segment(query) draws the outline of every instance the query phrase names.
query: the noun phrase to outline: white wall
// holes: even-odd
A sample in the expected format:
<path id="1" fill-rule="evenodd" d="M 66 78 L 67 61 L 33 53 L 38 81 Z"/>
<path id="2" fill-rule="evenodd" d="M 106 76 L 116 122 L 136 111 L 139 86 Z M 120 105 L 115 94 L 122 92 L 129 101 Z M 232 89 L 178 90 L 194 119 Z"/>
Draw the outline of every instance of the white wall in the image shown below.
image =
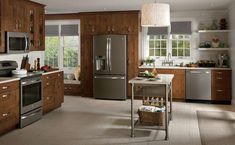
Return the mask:
<path id="1" fill-rule="evenodd" d="M 35 59 L 40 58 L 40 65 L 43 66 L 44 64 L 44 59 L 43 61 L 44 55 L 43 51 L 34 51 L 32 52 L 21 54 L 1 54 L 0 57 L 0 61 L 7 60 L 13 60 L 17 62 L 18 63 L 18 67 L 19 69 L 21 65 L 21 61 L 24 55 L 25 57 L 28 53 L 29 58 L 29 62 L 33 68 L 34 60 L 37 60 Z"/>
<path id="2" fill-rule="evenodd" d="M 186 63 L 191 61 L 195 62 L 199 60 L 206 60 L 211 59 L 216 61 L 217 59 L 217 55 L 220 53 L 227 53 L 227 51 L 222 51 L 224 52 L 218 51 L 200 51 L 198 50 L 199 38 L 199 34 L 197 33 L 198 29 L 199 23 L 202 22 L 208 26 L 210 26 L 211 25 L 213 20 L 215 19 L 219 22 L 220 19 L 225 17 L 228 22 L 228 10 L 220 10 L 218 11 L 185 11 L 175 12 L 171 12 L 171 21 L 192 21 L 192 45 L 191 58 L 187 60 L 182 59 L 180 60 L 175 61 L 176 63 L 179 62 L 184 62 Z M 142 41 L 142 47 L 145 48 L 145 49 L 142 49 L 141 54 L 142 52 L 141 59 L 142 59 L 146 57 L 146 56 L 143 51 L 147 50 L 146 49 L 143 43 Z"/>
<path id="3" fill-rule="evenodd" d="M 231 28 L 230 35 L 230 43 L 231 47 L 230 56 L 230 63 L 232 70 L 232 103 L 235 107 L 235 73 L 234 75 L 235 67 L 235 3 L 234 1 L 233 5 L 230 6 L 229 10 L 229 14 L 230 30 Z"/>

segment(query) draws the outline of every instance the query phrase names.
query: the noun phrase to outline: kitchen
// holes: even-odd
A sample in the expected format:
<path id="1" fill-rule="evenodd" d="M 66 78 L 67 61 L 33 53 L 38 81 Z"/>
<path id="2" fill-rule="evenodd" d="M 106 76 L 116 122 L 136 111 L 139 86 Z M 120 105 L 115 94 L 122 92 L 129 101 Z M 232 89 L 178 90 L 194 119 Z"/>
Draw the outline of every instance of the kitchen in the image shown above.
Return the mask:
<path id="1" fill-rule="evenodd" d="M 233 17 L 234 5 L 233 1 L 187 2 L 179 0 L 175 2 L 163 1 L 158 2 L 170 3 L 172 27 L 171 33 L 173 38 L 173 31 L 181 29 L 174 29 L 173 22 L 191 22 L 191 29 L 186 33 L 191 35 L 189 47 L 183 47 L 183 53 L 180 55 L 180 46 L 170 47 L 172 40 L 164 37 L 159 39 L 156 37 L 150 39 L 147 34 L 151 32 L 144 27 L 140 27 L 140 11 L 141 7 L 144 3 L 137 0 L 132 3 L 123 2 L 125 4 L 116 9 L 114 5 L 120 5 L 121 2 L 114 2 L 109 5 L 106 1 L 102 4 L 90 3 L 87 7 L 83 6 L 84 2 L 80 2 L 79 8 L 71 6 L 67 9 L 63 7 L 66 3 L 62 1 L 56 3 L 39 0 L 35 2 L 47 5 L 45 18 L 46 20 L 45 32 L 36 27 L 34 33 L 29 32 L 29 39 L 35 39 L 38 46 L 33 47 L 29 50 L 38 50 L 22 54 L 1 54 L 0 60 L 15 60 L 20 67 L 22 58 L 28 53 L 29 63 L 33 68 L 35 59 L 40 58 L 40 65 L 43 66 L 47 63 L 52 66 L 56 66 L 64 70 L 65 84 L 59 87 L 64 88 L 65 95 L 62 107 L 59 107 L 63 99 L 61 98 L 58 104 L 53 107 L 48 101 L 47 105 L 49 109 L 47 114 L 38 121 L 22 129 L 17 129 L 7 134 L 0 137 L 0 142 L 12 144 L 6 139 L 12 136 L 16 137 L 21 133 L 31 135 L 33 127 L 37 128 L 40 132 L 47 131 L 46 128 L 50 130 L 50 120 L 54 120 L 54 125 L 64 125 L 67 127 L 64 140 L 74 139 L 69 144 L 97 144 L 118 144 L 157 144 L 161 144 L 164 139 L 164 132 L 156 132 L 161 136 L 153 139 L 154 132 L 145 132 L 137 131 L 136 136 L 140 136 L 139 140 L 127 141 L 130 136 L 130 100 L 122 101 L 104 100 L 91 98 L 95 95 L 93 92 L 93 79 L 95 67 L 93 61 L 93 35 L 102 34 L 125 34 L 127 37 L 126 43 L 127 53 L 127 72 L 126 79 L 129 80 L 138 76 L 139 71 L 151 70 L 156 67 L 158 73 L 165 74 L 174 74 L 173 87 L 173 100 L 182 102 L 173 102 L 173 120 L 169 124 L 170 132 L 169 140 L 174 142 L 170 144 L 189 144 L 189 140 L 183 138 L 183 135 L 190 134 L 188 138 L 193 140 L 195 144 L 201 144 L 200 134 L 198 130 L 197 116 L 195 113 L 197 109 L 216 110 L 224 109 L 232 113 L 234 101 L 232 93 L 232 88 L 233 84 L 226 88 L 227 94 L 221 93 L 222 88 L 216 87 L 222 87 L 208 82 L 213 81 L 213 77 L 222 77 L 220 76 L 212 76 L 219 73 L 220 70 L 226 71 L 226 82 L 222 86 L 232 83 L 233 73 L 228 74 L 234 67 L 233 53 L 234 41 L 234 21 Z M 206 76 L 208 85 L 204 87 L 199 88 L 199 91 L 206 94 L 203 89 L 207 88 L 207 97 L 215 96 L 210 89 L 219 90 L 222 95 L 222 100 L 214 100 L 216 103 L 233 105 L 218 105 L 198 103 L 185 103 L 188 92 L 192 92 L 187 86 L 187 70 L 195 69 L 195 67 L 187 67 L 169 66 L 172 64 L 164 63 L 173 61 L 173 65 L 194 65 L 198 60 L 209 61 L 213 60 L 217 67 L 206 67 L 210 72 L 210 77 Z M 73 38 L 79 37 L 80 41 L 73 44 L 73 46 L 66 42 L 66 33 L 58 39 L 64 40 L 64 44 L 56 46 L 58 48 L 64 48 L 68 47 L 72 48 L 79 47 L 77 54 L 72 56 L 77 59 L 76 63 L 63 63 L 63 53 L 68 53 L 62 49 L 58 49 L 58 62 L 54 61 L 50 61 L 47 57 L 51 55 L 47 48 L 49 46 L 47 42 L 51 41 L 48 36 L 52 37 L 62 33 L 63 29 L 67 26 L 73 26 L 77 24 L 76 30 L 77 34 L 72 34 Z M 15 15 L 1 8 L 1 50 L 5 50 L 5 31 L 18 31 L 14 27 L 10 26 L 2 31 L 10 22 L 6 23 L 2 21 L 3 16 L 8 16 Z M 200 43 L 204 47 L 208 47 L 208 41 L 212 41 L 212 36 L 216 36 L 221 42 L 220 46 L 222 50 L 218 48 L 208 48 L 205 50 L 198 50 Z M 98 113 L 103 114 L 116 114 L 102 119 L 97 116 L 98 125 L 102 120 L 101 131 L 96 125 L 95 120 L 92 116 Z M 120 136 L 120 141 L 102 139 L 98 140 L 93 139 L 89 142 L 87 138 L 92 131 L 91 137 L 104 135 L 104 138 L 110 137 L 116 139 Z M 222 31 L 216 32 L 220 27 L 219 21 L 225 17 L 229 31 Z M 147 65 L 140 65 L 148 59 L 148 55 L 155 60 L 155 64 Z M 44 144 L 57 144 L 44 135 L 41 139 Z M 73 125 L 71 126 L 67 125 L 76 121 L 80 122 L 81 132 Z M 66 119 L 66 113 L 72 118 L 66 122 L 55 122 L 55 119 Z M 131 97 L 131 87 L 128 83 L 128 88 L 124 87 L 127 93 L 126 98 Z M 218 27 L 212 32 L 208 32 L 212 27 L 214 18 Z M 181 41 L 179 37 L 174 37 L 175 41 L 179 41 L 188 42 L 186 35 Z M 160 49 L 155 43 L 148 49 L 152 40 L 160 43 Z M 58 27 L 53 31 L 49 32 L 47 28 L 54 25 Z M 219 65 L 218 60 L 222 55 L 225 61 Z M 80 70 L 80 77 L 75 76 L 74 70 Z M 118 119 L 117 113 L 120 116 L 129 116 L 119 119 L 123 122 L 114 122 L 119 120 Z M 50 136 L 54 137 L 59 134 L 52 130 Z M 127 128 L 121 128 L 118 133 L 118 126 L 120 123 Z M 45 54 L 42 47 L 44 41 L 46 42 Z M 181 135 L 175 133 L 180 129 L 184 130 Z M 71 135 L 73 131 L 80 135 L 78 137 Z M 189 123 L 188 115 L 195 120 Z M 192 114 L 187 114 L 184 109 L 189 109 Z M 48 99 L 57 92 L 53 90 Z M 24 32 L 28 28 L 22 28 L 19 32 Z M 41 16 L 36 13 L 34 20 Z M 141 104 L 141 100 L 135 100 L 137 104 Z M 73 112 L 84 116 L 79 116 L 73 115 Z M 18 24 L 23 20 L 17 18 Z M 33 22 L 31 24 L 36 25 L 41 23 Z M 154 3 L 154 1 L 146 1 L 146 3 Z M 46 37 L 40 36 L 41 34 L 45 33 Z M 73 97 L 69 95 L 81 96 L 83 97 Z M 86 130 L 82 125 L 88 125 Z M 75 6 L 79 2 L 73 1 Z M 38 37 L 43 40 L 37 42 Z M 43 82 L 43 84 L 52 83 L 52 82 Z M 111 106 L 114 110 L 108 111 Z M 89 106 L 97 109 L 86 108 Z M 94 129 L 100 130 L 101 132 L 94 131 Z M 208 65 L 208 63 L 202 63 L 202 65 Z M 74 69 L 68 69 L 70 65 Z M 195 85 L 197 78 L 193 80 Z M 108 126 L 112 123 L 116 126 Z M 193 131 L 187 131 L 191 127 Z M 179 122 L 189 125 L 185 126 Z M 60 23 L 61 20 L 68 20 Z M 21 23 L 15 26 L 20 27 Z M 167 52 L 172 52 L 169 56 Z M 206 32 L 200 31 L 205 29 Z M 173 53 L 176 49 L 177 53 Z"/>

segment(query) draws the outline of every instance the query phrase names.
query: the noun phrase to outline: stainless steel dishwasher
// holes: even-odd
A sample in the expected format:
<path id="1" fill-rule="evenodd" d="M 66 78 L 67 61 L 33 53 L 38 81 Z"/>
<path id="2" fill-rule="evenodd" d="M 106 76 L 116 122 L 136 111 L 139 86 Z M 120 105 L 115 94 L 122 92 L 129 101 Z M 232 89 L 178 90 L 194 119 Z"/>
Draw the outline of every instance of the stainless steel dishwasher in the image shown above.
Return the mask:
<path id="1" fill-rule="evenodd" d="M 202 100 L 207 101 L 207 100 L 210 101 L 211 99 L 211 70 L 209 69 L 188 69 L 190 70 L 186 70 L 186 99 L 189 100 L 193 100 L 198 101 Z"/>

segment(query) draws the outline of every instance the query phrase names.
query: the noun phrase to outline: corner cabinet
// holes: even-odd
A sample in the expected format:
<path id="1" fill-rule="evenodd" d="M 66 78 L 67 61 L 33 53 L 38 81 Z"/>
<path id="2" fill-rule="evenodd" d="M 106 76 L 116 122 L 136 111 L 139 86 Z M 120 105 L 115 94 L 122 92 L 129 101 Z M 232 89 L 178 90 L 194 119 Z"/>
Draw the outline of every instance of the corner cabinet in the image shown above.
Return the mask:
<path id="1" fill-rule="evenodd" d="M 211 92 L 212 94 L 212 101 L 219 102 L 229 103 L 231 102 L 232 94 L 232 89 L 231 70 L 212 70 L 212 80 L 211 78 L 212 84 Z"/>
<path id="2" fill-rule="evenodd" d="M 19 113 L 20 115 L 19 108 L 19 97 L 20 99 L 19 92 L 19 84 L 20 86 L 19 81 L 13 81 L 11 82 L 5 83 L 1 83 L 0 86 L 0 135 L 1 135 L 15 128 L 19 123 Z"/>
<path id="3" fill-rule="evenodd" d="M 62 71 L 58 72 L 50 72 L 42 75 L 43 93 L 43 114 L 47 113 L 55 109 L 56 108 L 60 107 L 61 105 L 64 101 L 64 76 Z"/>
<path id="4" fill-rule="evenodd" d="M 1 32 L 0 39 L 0 53 L 6 53 L 5 44 L 5 36 L 6 32 L 25 32 L 29 34 L 29 39 L 30 51 L 40 51 L 45 50 L 44 41 L 45 33 L 44 14 L 45 16 L 44 9 L 44 5 L 27 0 L 1 0 L 0 5 L 0 34 Z"/>
<path id="5" fill-rule="evenodd" d="M 227 51 L 229 50 L 229 46 L 228 41 L 229 30 L 200 30 L 198 31 L 199 37 L 199 42 L 198 46 L 199 46 L 198 50 L 207 51 Z M 215 39 L 216 41 L 217 42 L 213 42 L 212 39 Z"/>

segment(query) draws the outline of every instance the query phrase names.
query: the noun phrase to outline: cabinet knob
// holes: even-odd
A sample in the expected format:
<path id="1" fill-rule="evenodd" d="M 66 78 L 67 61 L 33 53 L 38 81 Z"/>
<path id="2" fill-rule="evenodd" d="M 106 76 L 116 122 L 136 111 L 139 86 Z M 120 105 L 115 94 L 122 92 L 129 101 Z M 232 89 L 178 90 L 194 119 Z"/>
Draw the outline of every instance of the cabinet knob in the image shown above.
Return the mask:
<path id="1" fill-rule="evenodd" d="M 47 97 L 47 100 L 50 100 L 50 97 Z"/>
<path id="2" fill-rule="evenodd" d="M 46 83 L 47 86 L 51 84 L 50 83 Z"/>
<path id="3" fill-rule="evenodd" d="M 8 117 L 9 115 L 9 113 L 3 113 L 2 116 L 4 117 Z"/>
<path id="4" fill-rule="evenodd" d="M 9 88 L 7 86 L 3 86 L 2 89 L 5 90 Z"/>
<path id="5" fill-rule="evenodd" d="M 47 76 L 46 79 L 49 79 L 49 76 Z"/>
<path id="6" fill-rule="evenodd" d="M 215 90 L 218 92 L 223 92 L 223 90 Z"/>
<path id="7" fill-rule="evenodd" d="M 2 94 L 2 98 L 5 98 L 9 95 L 4 94 L 3 96 Z"/>

